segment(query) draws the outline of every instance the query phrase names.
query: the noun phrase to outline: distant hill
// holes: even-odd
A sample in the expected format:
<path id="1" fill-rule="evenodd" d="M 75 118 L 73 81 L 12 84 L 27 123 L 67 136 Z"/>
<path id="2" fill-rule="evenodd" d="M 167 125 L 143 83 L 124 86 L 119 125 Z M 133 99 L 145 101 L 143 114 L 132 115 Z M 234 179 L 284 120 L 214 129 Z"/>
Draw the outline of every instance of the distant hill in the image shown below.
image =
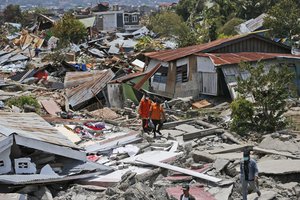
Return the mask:
<path id="1" fill-rule="evenodd" d="M 157 5 L 161 3 L 170 2 L 178 2 L 178 0 L 154 0 L 156 1 L 150 0 L 109 0 L 105 1 L 93 0 L 53 0 L 49 1 L 41 0 L 0 0 L 0 5 L 17 4 L 24 6 L 54 6 L 63 7 L 65 6 L 70 7 L 77 6 L 81 6 L 86 7 L 84 6 L 94 5 L 99 2 L 109 2 L 110 4 L 129 5 L 139 6 L 140 5 L 146 5 L 153 6 Z"/>

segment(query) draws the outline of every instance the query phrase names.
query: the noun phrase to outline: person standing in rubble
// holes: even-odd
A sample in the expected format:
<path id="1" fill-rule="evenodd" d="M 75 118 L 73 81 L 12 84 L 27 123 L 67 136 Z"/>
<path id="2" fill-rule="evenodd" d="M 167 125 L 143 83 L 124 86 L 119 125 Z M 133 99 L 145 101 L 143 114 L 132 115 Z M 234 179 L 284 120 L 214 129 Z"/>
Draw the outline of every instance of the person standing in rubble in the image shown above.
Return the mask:
<path id="1" fill-rule="evenodd" d="M 150 108 L 149 117 L 152 121 L 154 125 L 153 132 L 154 134 L 154 138 L 156 138 L 156 133 L 157 133 L 161 135 L 163 134 L 160 131 L 163 125 L 163 123 L 166 119 L 165 113 L 163 107 L 160 103 L 160 100 L 157 98 L 155 98 L 154 103 L 152 103 Z"/>
<path id="2" fill-rule="evenodd" d="M 34 48 L 35 56 L 35 57 L 39 57 L 39 53 L 42 51 L 38 48 L 38 45 L 35 45 L 35 50 Z"/>
<path id="3" fill-rule="evenodd" d="M 250 151 L 248 150 L 244 150 L 243 154 L 243 158 L 241 162 L 240 163 L 241 181 L 242 185 L 242 192 L 243 200 L 247 200 L 248 190 L 256 192 L 258 196 L 261 196 L 261 193 L 259 189 L 258 182 L 258 169 L 256 161 L 254 159 L 250 159 Z"/>
<path id="4" fill-rule="evenodd" d="M 185 184 L 182 186 L 183 194 L 182 193 L 179 200 L 195 200 L 195 197 L 193 196 L 189 193 L 189 188 L 190 188 L 188 184 Z"/>
<path id="5" fill-rule="evenodd" d="M 152 102 L 150 99 L 148 94 L 146 93 L 144 93 L 144 95 L 140 102 L 138 111 L 139 115 L 142 120 L 142 127 L 144 132 L 148 132 L 149 131 L 148 124 L 149 111 L 151 106 Z"/>

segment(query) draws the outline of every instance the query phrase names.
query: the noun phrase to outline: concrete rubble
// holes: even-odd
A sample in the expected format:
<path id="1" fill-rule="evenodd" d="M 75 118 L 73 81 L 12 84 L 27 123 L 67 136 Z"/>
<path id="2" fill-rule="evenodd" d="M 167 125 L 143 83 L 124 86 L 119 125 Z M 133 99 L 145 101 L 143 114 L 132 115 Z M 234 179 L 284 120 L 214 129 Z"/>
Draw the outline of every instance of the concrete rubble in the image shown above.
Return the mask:
<path id="1" fill-rule="evenodd" d="M 181 185 L 188 182 L 191 186 L 191 194 L 198 199 L 214 200 L 241 199 L 241 190 L 239 166 L 245 147 L 252 150 L 252 156 L 257 162 L 260 173 L 259 180 L 262 196 L 258 199 L 286 199 L 295 200 L 300 198 L 300 135 L 291 130 L 259 136 L 255 134 L 244 138 L 228 130 L 230 115 L 229 103 L 225 100 L 221 102 L 208 98 L 170 98 L 151 92 L 149 81 L 160 67 L 160 63 L 150 70 L 146 70 L 147 63 L 141 51 L 137 52 L 134 48 L 141 34 L 153 37 L 152 33 L 144 27 L 132 33 L 106 32 L 98 32 L 97 36 L 80 44 L 73 44 L 66 48 L 55 51 L 48 46 L 58 45 L 57 37 L 49 40 L 28 30 L 19 30 L 16 37 L 9 37 L 9 43 L 0 47 L 0 195 L 0 199 L 33 199 L 56 200 L 74 199 L 78 200 L 115 199 L 143 199 L 147 200 L 162 199 L 178 199 L 182 193 Z M 168 121 L 163 125 L 162 135 L 155 140 L 151 134 L 141 132 L 141 121 L 137 112 L 139 102 L 145 91 L 153 100 L 156 96 L 162 100 Z M 33 57 L 34 51 L 31 47 L 32 42 L 42 50 L 40 57 Z M 257 199 L 256 193 L 251 193 L 247 199 Z M 300 110 L 294 109 L 298 114 Z"/>

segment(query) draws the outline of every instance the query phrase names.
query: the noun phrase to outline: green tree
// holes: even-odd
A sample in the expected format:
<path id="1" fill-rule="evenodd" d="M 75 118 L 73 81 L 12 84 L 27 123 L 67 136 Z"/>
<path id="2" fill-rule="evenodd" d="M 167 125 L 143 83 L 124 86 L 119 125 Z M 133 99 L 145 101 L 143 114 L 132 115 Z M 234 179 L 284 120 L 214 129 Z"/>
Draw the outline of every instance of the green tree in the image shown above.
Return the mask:
<path id="1" fill-rule="evenodd" d="M 295 0 L 281 0 L 280 3 L 279 3 L 272 7 L 268 13 L 268 17 L 265 18 L 264 22 L 264 26 L 267 28 L 271 29 L 271 36 L 274 37 L 282 38 L 286 38 L 286 37 L 291 41 L 292 36 L 300 33 L 300 8 L 299 4 L 297 4 Z"/>
<path id="2" fill-rule="evenodd" d="M 15 5 L 11 4 L 9 5 L 4 9 L 3 14 L 4 20 L 5 22 L 20 23 L 22 20 L 22 13 L 19 5 Z"/>
<path id="3" fill-rule="evenodd" d="M 159 41 L 155 40 L 154 41 L 151 37 L 147 36 L 144 36 L 139 39 L 137 44 L 135 45 L 135 49 L 138 51 L 148 52 L 158 50 L 163 49 L 163 45 L 161 45 Z"/>
<path id="4" fill-rule="evenodd" d="M 192 45 L 197 43 L 197 39 L 196 34 L 183 20 L 180 16 L 173 12 L 164 12 L 162 13 L 158 13 L 155 15 L 150 17 L 148 27 L 160 36 L 165 37 L 172 37 L 176 39 L 179 45 L 179 47 L 182 47 Z"/>
<path id="5" fill-rule="evenodd" d="M 234 101 L 232 108 L 233 108 L 232 116 L 233 122 L 231 128 L 234 130 L 250 129 L 254 131 L 271 132 L 282 129 L 287 125 L 283 117 L 283 114 L 286 110 L 286 99 L 293 94 L 294 89 L 293 79 L 294 81 L 294 72 L 288 66 L 276 66 L 266 67 L 260 62 L 255 68 L 249 64 L 245 64 L 241 65 L 241 69 L 249 73 L 249 77 L 245 79 L 238 78 L 238 82 L 237 91 L 240 95 L 240 99 Z M 255 103 L 246 102 L 249 96 L 253 96 L 255 100 Z M 251 110 L 253 106 L 253 111 Z"/>
<path id="6" fill-rule="evenodd" d="M 232 36 L 238 34 L 235 29 L 235 25 L 236 26 L 244 22 L 244 20 L 242 19 L 237 18 L 233 18 L 227 22 L 218 30 L 218 34 L 222 34 L 228 36 Z"/>
<path id="7" fill-rule="evenodd" d="M 153 31 L 161 36 L 168 37 L 174 36 L 175 35 L 179 35 L 182 31 L 182 29 L 188 29 L 187 25 L 185 24 L 183 20 L 180 16 L 173 12 L 161 12 L 163 13 L 158 13 L 150 17 L 149 24 L 148 23 L 149 28 L 153 30 Z"/>
<path id="8" fill-rule="evenodd" d="M 187 21 L 191 14 L 193 10 L 194 10 L 197 3 L 197 0 L 180 0 L 177 5 L 176 8 L 176 13 L 183 18 L 184 21 Z"/>
<path id="9" fill-rule="evenodd" d="M 86 37 L 87 33 L 87 32 L 83 24 L 78 20 L 74 18 L 74 16 L 67 14 L 57 23 L 55 25 L 51 30 L 54 36 L 60 39 L 60 45 L 65 46 L 69 44 L 70 43 L 78 43 Z"/>
<path id="10" fill-rule="evenodd" d="M 239 134 L 242 135 L 246 133 L 250 130 L 251 130 L 253 123 L 252 125 L 252 120 L 254 113 L 254 107 L 253 103 L 243 98 L 240 97 L 236 99 L 231 103 L 230 107 L 232 111 L 232 121 L 230 127 L 231 130 L 234 131 Z"/>

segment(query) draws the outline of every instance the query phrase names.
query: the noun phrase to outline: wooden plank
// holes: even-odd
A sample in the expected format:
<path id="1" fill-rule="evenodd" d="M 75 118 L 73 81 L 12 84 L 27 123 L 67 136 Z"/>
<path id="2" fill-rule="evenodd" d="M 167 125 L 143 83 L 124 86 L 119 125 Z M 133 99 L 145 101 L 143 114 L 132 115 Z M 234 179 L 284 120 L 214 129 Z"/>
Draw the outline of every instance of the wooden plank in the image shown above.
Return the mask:
<path id="1" fill-rule="evenodd" d="M 190 140 L 192 139 L 205 137 L 210 135 L 219 134 L 223 133 L 225 131 L 221 129 L 220 129 L 218 127 L 212 128 L 196 131 L 197 132 L 187 133 L 183 135 L 183 140 Z"/>
<path id="2" fill-rule="evenodd" d="M 51 100 L 42 100 L 40 101 L 43 106 L 48 113 L 52 115 L 57 116 L 56 112 L 57 113 L 58 113 L 62 111 L 61 109 L 53 99 L 49 99 Z"/>
<path id="3" fill-rule="evenodd" d="M 204 99 L 205 100 L 198 101 L 193 103 L 192 105 L 193 109 L 197 109 L 204 108 L 211 106 L 211 103 Z"/>
<path id="4" fill-rule="evenodd" d="M 258 147 L 254 147 L 253 150 L 254 151 L 259 153 L 268 154 L 272 154 L 279 155 L 294 159 L 300 159 L 300 157 L 298 156 L 296 156 L 286 152 L 280 152 L 275 150 L 263 149 Z"/>
<path id="5" fill-rule="evenodd" d="M 218 183 L 219 182 L 223 180 L 212 176 L 206 175 L 202 173 L 196 172 L 192 170 L 186 169 L 180 167 L 174 166 L 167 164 L 159 162 L 147 160 L 139 159 L 136 160 L 140 162 L 141 162 L 155 166 L 160 167 L 174 171 L 189 175 L 190 175 L 194 177 L 200 178 L 200 179 L 209 181 L 214 183 Z"/>

